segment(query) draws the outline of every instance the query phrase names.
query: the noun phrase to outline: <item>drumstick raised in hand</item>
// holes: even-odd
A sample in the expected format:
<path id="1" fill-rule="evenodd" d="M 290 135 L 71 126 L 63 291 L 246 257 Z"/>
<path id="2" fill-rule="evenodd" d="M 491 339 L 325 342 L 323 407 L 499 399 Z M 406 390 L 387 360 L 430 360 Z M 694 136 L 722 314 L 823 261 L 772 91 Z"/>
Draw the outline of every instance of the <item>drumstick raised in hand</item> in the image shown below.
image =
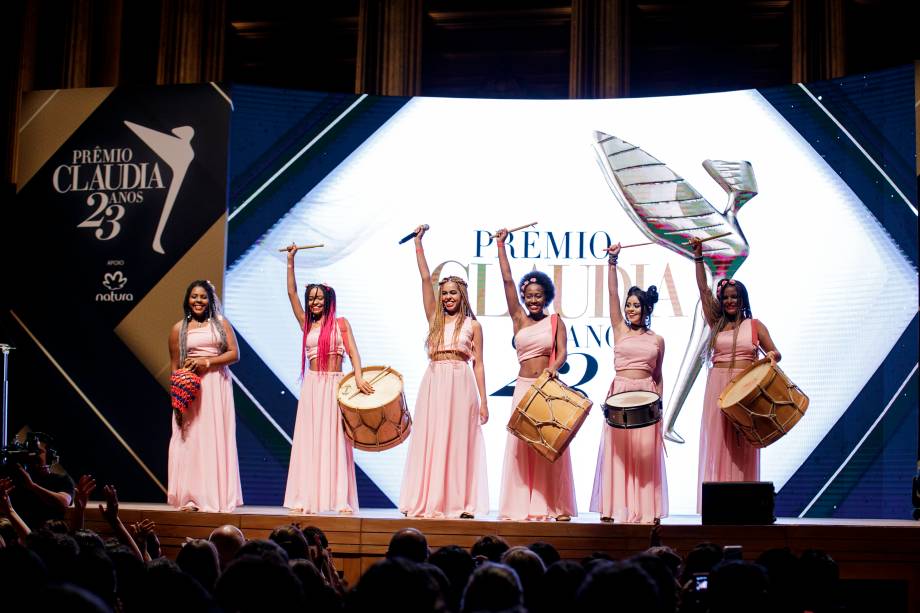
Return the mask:
<path id="1" fill-rule="evenodd" d="M 279 252 L 287 252 L 293 250 L 297 250 L 319 248 L 324 247 L 324 244 L 300 245 L 293 244 L 286 247 L 278 249 Z"/>
<path id="2" fill-rule="evenodd" d="M 531 227 L 536 226 L 538 222 L 534 222 L 518 226 L 513 228 L 507 229 L 507 234 L 510 234 L 514 232 L 522 229 Z M 498 231 L 492 233 L 493 238 Z"/>

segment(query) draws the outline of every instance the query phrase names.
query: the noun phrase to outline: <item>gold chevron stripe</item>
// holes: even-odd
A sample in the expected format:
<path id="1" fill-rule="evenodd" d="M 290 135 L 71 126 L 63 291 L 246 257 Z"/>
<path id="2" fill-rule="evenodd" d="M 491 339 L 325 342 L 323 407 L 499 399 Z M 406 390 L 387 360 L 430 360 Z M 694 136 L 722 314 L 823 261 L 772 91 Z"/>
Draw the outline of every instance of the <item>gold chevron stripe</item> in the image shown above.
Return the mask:
<path id="1" fill-rule="evenodd" d="M 112 434 L 116 439 L 120 443 L 161 490 L 167 495 L 167 490 L 150 469 L 98 409 L 42 344 L 14 311 L 10 310 L 12 316 L 65 379 L 96 415 L 103 424 Z"/>
<path id="2" fill-rule="evenodd" d="M 22 189 L 47 162 L 83 124 L 113 91 L 113 87 L 28 92 L 23 95 L 22 106 L 22 115 L 26 120 L 19 128 L 20 135 L 19 158 L 16 181 L 18 192 Z"/>

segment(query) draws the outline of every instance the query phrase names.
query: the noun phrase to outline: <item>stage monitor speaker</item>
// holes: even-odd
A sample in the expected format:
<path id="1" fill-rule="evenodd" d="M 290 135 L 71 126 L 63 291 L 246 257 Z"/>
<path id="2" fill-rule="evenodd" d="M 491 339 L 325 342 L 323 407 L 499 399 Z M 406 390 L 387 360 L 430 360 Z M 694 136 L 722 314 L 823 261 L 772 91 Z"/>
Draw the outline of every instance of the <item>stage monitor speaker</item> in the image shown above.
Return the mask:
<path id="1" fill-rule="evenodd" d="M 703 482 L 702 487 L 702 524 L 707 525 L 761 525 L 775 523 L 774 508 L 774 500 L 775 494 L 772 482 Z"/>

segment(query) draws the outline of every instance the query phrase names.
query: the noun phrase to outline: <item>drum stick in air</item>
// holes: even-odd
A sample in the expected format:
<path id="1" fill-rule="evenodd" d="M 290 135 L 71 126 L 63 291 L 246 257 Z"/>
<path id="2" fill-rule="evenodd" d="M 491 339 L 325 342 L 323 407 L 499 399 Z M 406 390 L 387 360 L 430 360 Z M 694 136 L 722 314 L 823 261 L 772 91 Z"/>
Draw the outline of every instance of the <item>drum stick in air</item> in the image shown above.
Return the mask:
<path id="1" fill-rule="evenodd" d="M 732 234 L 731 232 L 724 233 L 702 239 L 701 239 L 700 243 L 721 238 L 728 236 Z M 651 245 L 656 244 L 653 242 L 643 242 L 639 243 L 631 244 L 621 246 L 621 249 L 643 246 Z M 684 245 L 690 245 L 689 241 L 684 243 Z"/>
<path id="2" fill-rule="evenodd" d="M 305 245 L 301 246 L 297 245 L 296 248 L 299 250 L 306 249 L 319 248 L 324 247 L 324 244 L 315 244 L 311 245 Z M 291 250 L 292 246 L 281 248 L 277 250 L 280 252 L 286 252 Z"/>
<path id="3" fill-rule="evenodd" d="M 536 221 L 531 223 L 522 225 L 514 228 L 509 229 L 508 232 L 509 234 L 516 231 L 526 228 L 536 226 L 538 222 L 537 223 Z"/>
<path id="4" fill-rule="evenodd" d="M 625 245 L 621 245 L 620 249 L 622 249 L 641 246 L 652 245 L 656 243 L 650 242 L 643 242 L 641 243 L 631 244 Z"/>
<path id="5" fill-rule="evenodd" d="M 721 238 L 728 236 L 732 234 L 732 232 L 726 232 L 724 233 L 700 239 L 701 243 Z M 688 241 L 683 244 L 688 245 L 691 243 Z"/>

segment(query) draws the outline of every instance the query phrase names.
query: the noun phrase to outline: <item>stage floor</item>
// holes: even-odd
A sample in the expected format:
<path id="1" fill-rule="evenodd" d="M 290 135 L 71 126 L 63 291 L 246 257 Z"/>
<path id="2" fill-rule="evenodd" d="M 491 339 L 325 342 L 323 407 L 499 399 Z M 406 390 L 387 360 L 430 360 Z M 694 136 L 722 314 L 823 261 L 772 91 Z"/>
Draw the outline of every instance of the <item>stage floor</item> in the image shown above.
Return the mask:
<path id="1" fill-rule="evenodd" d="M 469 547 L 483 534 L 499 534 L 513 545 L 526 545 L 541 540 L 553 544 L 564 558 L 580 559 L 597 551 L 604 551 L 617 558 L 627 557 L 648 548 L 651 524 L 602 524 L 597 513 L 583 513 L 568 522 L 533 522 L 503 521 L 492 515 L 469 520 L 453 519 L 407 519 L 394 509 L 363 509 L 354 515 L 332 514 L 300 515 L 281 507 L 244 506 L 231 513 L 181 512 L 165 504 L 121 503 L 121 517 L 126 523 L 148 518 L 155 522 L 166 556 L 174 557 L 186 538 L 206 538 L 214 527 L 224 524 L 235 524 L 250 538 L 265 538 L 277 526 L 293 522 L 320 527 L 326 534 L 338 566 L 350 584 L 356 583 L 363 571 L 384 556 L 391 534 L 402 527 L 416 527 L 425 534 L 432 549 L 451 544 Z M 905 582 L 907 600 L 912 611 L 920 611 L 920 522 L 905 520 L 873 520 L 780 518 L 772 525 L 742 526 L 702 525 L 698 515 L 664 517 L 660 531 L 662 542 L 685 554 L 696 544 L 707 541 L 725 545 L 742 545 L 744 559 L 753 561 L 766 549 L 787 547 L 796 553 L 811 548 L 825 550 L 839 563 L 842 579 Z M 94 504 L 90 505 L 86 519 L 87 527 L 103 533 L 109 532 Z"/>

